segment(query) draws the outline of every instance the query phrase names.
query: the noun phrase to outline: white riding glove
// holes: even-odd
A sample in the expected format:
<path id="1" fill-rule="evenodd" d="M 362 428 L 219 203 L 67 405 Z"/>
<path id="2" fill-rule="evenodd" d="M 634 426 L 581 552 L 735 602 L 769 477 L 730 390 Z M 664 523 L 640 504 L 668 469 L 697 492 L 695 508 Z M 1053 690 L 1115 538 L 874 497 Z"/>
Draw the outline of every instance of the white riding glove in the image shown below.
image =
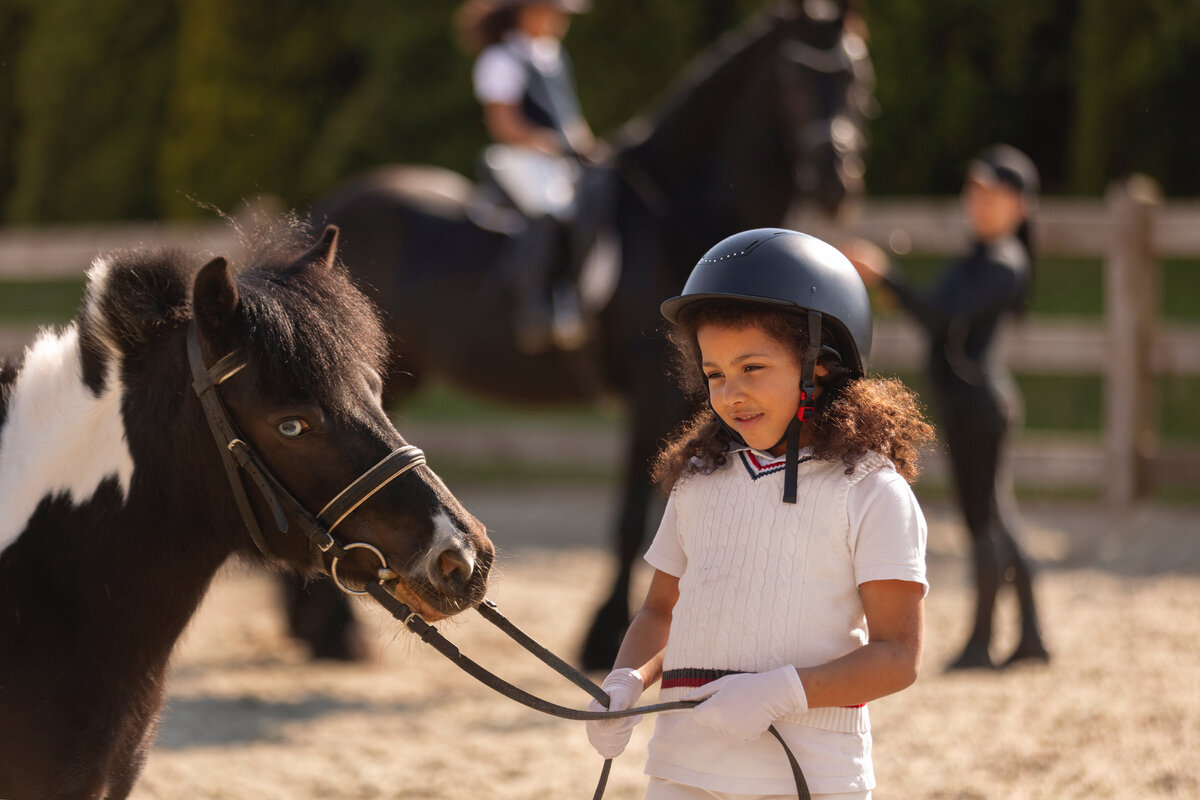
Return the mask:
<path id="1" fill-rule="evenodd" d="M 586 728 L 589 741 L 601 756 L 607 759 L 615 758 L 624 750 L 637 723 L 641 721 L 641 715 L 626 717 L 586 721 Z M 642 678 L 636 670 L 621 667 L 612 671 L 605 679 L 601 688 L 610 696 L 610 704 L 607 710 L 618 711 L 634 707 L 644 689 Z M 607 709 L 594 699 L 588 707 L 589 711 L 602 711 Z"/>
<path id="2" fill-rule="evenodd" d="M 794 667 L 786 666 L 762 673 L 747 673 L 728 675 L 699 688 L 685 696 L 685 700 L 706 700 L 692 711 L 692 720 L 745 742 L 756 740 L 780 717 L 788 714 L 801 713 L 808 710 L 807 697 L 802 683 Z"/>

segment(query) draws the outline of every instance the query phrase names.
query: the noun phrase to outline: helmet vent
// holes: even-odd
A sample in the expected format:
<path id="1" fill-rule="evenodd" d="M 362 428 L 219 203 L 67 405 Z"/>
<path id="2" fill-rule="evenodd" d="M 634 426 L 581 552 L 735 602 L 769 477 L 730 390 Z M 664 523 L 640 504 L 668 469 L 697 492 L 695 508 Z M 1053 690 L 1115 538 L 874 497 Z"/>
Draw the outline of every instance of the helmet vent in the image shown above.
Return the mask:
<path id="1" fill-rule="evenodd" d="M 753 244 L 757 244 L 757 241 L 751 245 L 751 247 L 745 250 L 728 253 L 715 258 L 703 258 L 697 263 L 717 263 L 729 259 L 743 256 L 753 248 Z"/>
<path id="2" fill-rule="evenodd" d="M 748 243 L 737 242 L 741 249 L 730 251 L 714 257 L 713 249 L 699 260 L 697 264 L 706 264 L 717 263 L 727 260 L 746 256 L 750 254 L 763 243 L 781 235 L 793 234 L 795 232 L 779 229 L 767 229 L 770 235 L 756 237 Z"/>

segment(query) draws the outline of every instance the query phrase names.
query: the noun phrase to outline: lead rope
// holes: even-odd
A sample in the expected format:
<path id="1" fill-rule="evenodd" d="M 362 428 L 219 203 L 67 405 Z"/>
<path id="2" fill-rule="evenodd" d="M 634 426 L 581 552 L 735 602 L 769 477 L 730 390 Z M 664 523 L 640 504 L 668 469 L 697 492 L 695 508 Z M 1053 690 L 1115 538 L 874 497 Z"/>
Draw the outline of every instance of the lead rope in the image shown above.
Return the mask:
<path id="1" fill-rule="evenodd" d="M 653 704 L 616 711 L 589 711 L 562 706 L 532 695 L 492 673 L 461 653 L 458 648 L 408 606 L 394 597 L 381 582 L 368 583 L 365 588 L 384 608 L 420 638 L 462 670 L 501 695 L 537 711 L 559 718 L 584 721 L 619 718 L 642 714 L 691 709 L 701 702 L 683 700 Z M 481 615 L 524 649 L 606 706 L 611 702 L 608 694 L 583 674 L 527 635 L 501 614 L 493 602 L 486 600 L 476 609 Z M 767 728 L 784 749 L 795 781 L 799 800 L 812 800 L 807 784 L 798 762 L 774 725 Z M 605 759 L 593 800 L 602 798 L 610 772 L 612 759 Z"/>

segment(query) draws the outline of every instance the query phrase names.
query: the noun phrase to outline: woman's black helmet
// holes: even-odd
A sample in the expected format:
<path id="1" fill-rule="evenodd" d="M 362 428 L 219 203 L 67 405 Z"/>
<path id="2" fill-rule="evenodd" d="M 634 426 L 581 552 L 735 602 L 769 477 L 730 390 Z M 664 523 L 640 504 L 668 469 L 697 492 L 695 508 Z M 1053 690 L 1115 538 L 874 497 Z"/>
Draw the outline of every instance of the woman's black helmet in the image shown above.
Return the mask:
<path id="1" fill-rule="evenodd" d="M 1038 171 L 1034 163 L 1025 153 L 1010 145 L 1000 144 L 988 147 L 968 164 L 968 179 L 974 179 L 986 184 L 995 183 L 1002 183 L 1021 195 L 1031 209 L 1035 207 L 1040 184 Z"/>
<path id="2" fill-rule="evenodd" d="M 662 303 L 660 312 L 673 323 L 688 307 L 710 300 L 740 300 L 804 312 L 819 312 L 821 331 L 831 334 L 843 366 L 856 377 L 864 374 L 872 338 L 872 316 L 866 288 L 853 266 L 839 250 L 821 240 L 799 232 L 775 228 L 764 228 L 745 231 L 726 238 L 710 249 L 697 263 L 686 282 L 681 294 Z M 819 345 L 820 332 L 809 331 Z"/>

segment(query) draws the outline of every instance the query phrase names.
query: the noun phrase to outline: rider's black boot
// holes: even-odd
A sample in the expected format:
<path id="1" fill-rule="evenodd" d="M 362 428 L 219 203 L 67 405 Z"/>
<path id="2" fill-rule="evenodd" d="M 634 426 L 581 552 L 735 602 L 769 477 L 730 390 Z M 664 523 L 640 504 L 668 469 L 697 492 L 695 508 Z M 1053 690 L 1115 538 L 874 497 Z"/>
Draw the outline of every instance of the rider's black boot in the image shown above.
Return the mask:
<path id="1" fill-rule="evenodd" d="M 513 240 L 506 258 L 510 262 L 506 265 L 514 277 L 514 333 L 518 349 L 527 354 L 538 354 L 551 348 L 554 319 L 554 310 L 551 304 L 548 271 L 560 239 L 560 223 L 551 216 L 530 220 L 528 227 Z"/>

